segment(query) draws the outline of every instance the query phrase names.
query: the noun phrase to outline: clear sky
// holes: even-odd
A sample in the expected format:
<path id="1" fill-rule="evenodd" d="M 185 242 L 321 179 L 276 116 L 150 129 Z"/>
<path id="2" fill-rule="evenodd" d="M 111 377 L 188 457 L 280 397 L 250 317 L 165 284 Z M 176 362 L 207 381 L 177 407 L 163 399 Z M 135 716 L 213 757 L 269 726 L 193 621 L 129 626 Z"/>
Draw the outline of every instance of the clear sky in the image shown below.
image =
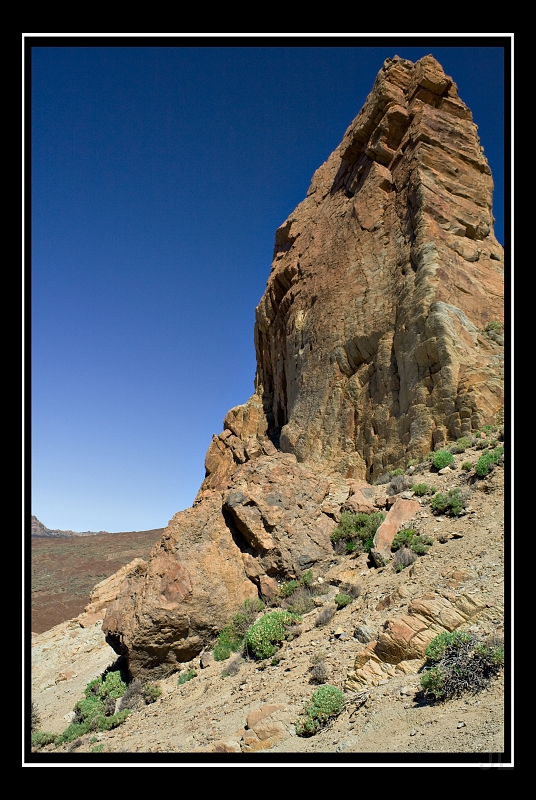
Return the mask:
<path id="1" fill-rule="evenodd" d="M 226 412 L 253 394 L 255 359 L 253 340 L 254 314 L 269 275 L 275 231 L 304 197 L 315 169 L 328 158 L 361 108 L 385 59 L 396 54 L 414 61 L 431 52 L 458 85 L 460 96 L 472 111 L 495 181 L 494 208 L 497 238 L 504 244 L 504 50 L 484 38 L 438 43 L 424 36 L 421 46 L 409 46 L 404 34 L 392 40 L 327 40 L 322 34 L 308 47 L 296 39 L 260 44 L 252 37 L 233 47 L 225 37 L 187 46 L 179 36 L 170 47 L 150 38 L 141 47 L 116 38 L 81 46 L 74 37 L 32 48 L 31 85 L 31 430 L 32 512 L 49 528 L 116 531 L 141 530 L 165 526 L 174 513 L 191 505 L 204 476 L 204 458 L 213 433 L 221 432 Z"/>

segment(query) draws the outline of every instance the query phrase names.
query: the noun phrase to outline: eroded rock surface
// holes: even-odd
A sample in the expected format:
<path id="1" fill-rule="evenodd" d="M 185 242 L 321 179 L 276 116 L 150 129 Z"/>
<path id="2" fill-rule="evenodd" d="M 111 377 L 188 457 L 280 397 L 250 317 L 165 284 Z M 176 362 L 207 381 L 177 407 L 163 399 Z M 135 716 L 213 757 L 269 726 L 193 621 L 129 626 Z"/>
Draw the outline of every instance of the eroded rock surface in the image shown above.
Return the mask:
<path id="1" fill-rule="evenodd" d="M 503 320 L 503 254 L 492 230 L 492 179 L 470 112 L 459 97 L 455 83 L 429 55 L 415 64 L 399 58 L 387 59 L 364 106 L 347 131 L 340 146 L 316 172 L 306 198 L 277 231 L 273 265 L 264 296 L 258 306 L 255 333 L 258 365 L 256 385 L 267 415 L 269 434 L 284 450 L 320 467 L 369 480 L 425 453 L 448 438 L 457 437 L 492 420 L 502 403 L 502 351 L 500 343 L 482 332 L 488 321 Z"/>
<path id="2" fill-rule="evenodd" d="M 277 231 L 272 270 L 256 314 L 255 339 L 257 358 L 256 391 L 251 399 L 227 413 L 223 432 L 213 438 L 205 458 L 206 476 L 193 507 L 174 516 L 143 571 L 125 577 L 117 600 L 108 607 L 103 629 L 116 652 L 126 655 L 132 675 L 164 676 L 201 653 L 246 598 L 274 596 L 280 582 L 311 568 L 326 572 L 333 552 L 329 537 L 343 509 L 369 512 L 387 503 L 366 482 L 488 422 L 493 422 L 502 406 L 502 337 L 484 333 L 487 323 L 503 320 L 503 255 L 492 229 L 492 178 L 469 110 L 459 97 L 455 83 L 430 55 L 415 64 L 397 57 L 386 61 L 362 110 L 349 127 L 340 146 L 316 172 L 306 198 Z M 388 552 L 396 528 L 386 525 L 376 543 L 379 554 Z"/>

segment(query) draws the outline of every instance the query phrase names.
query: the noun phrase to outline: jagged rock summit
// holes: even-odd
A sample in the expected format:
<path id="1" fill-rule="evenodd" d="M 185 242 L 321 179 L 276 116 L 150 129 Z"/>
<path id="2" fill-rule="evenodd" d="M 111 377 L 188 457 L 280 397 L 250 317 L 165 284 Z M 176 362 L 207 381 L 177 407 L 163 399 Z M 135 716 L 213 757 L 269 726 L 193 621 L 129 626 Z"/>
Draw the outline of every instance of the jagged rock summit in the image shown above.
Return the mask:
<path id="1" fill-rule="evenodd" d="M 277 231 L 271 274 L 256 313 L 257 373 L 253 398 L 226 414 L 223 433 L 213 437 L 206 456 L 206 476 L 193 507 L 175 515 L 147 562 L 124 580 L 117 601 L 108 608 L 103 628 L 114 650 L 127 657 L 131 674 L 164 676 L 203 650 L 246 597 L 273 595 L 279 582 L 310 568 L 318 575 L 328 570 L 332 551 L 329 535 L 344 504 L 353 497 L 366 502 L 362 489 L 382 474 L 423 456 L 432 449 L 495 420 L 503 405 L 503 339 L 496 331 L 503 318 L 503 252 L 493 233 L 492 178 L 469 110 L 459 97 L 456 85 L 431 55 L 414 63 L 395 57 L 386 61 L 363 108 L 347 130 L 340 146 L 316 172 L 306 198 Z"/>

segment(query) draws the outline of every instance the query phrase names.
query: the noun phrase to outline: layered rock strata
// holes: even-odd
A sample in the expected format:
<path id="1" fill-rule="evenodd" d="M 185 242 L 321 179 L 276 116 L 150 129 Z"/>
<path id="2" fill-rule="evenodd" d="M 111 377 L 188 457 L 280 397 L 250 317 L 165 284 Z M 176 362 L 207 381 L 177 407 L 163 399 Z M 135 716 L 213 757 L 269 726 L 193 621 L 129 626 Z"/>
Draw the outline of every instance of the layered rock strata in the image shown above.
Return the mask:
<path id="1" fill-rule="evenodd" d="M 369 512 L 387 502 L 366 482 L 496 418 L 502 406 L 502 337 L 485 333 L 487 323 L 503 321 L 503 254 L 492 230 L 492 180 L 470 112 L 458 96 L 457 87 L 430 55 L 415 64 L 397 57 L 386 61 L 364 106 L 344 136 L 343 142 L 314 176 L 307 197 L 277 231 L 272 271 L 256 314 L 255 337 L 257 356 L 256 392 L 251 399 L 227 413 L 223 432 L 212 438 L 205 461 L 206 475 L 193 507 L 174 516 L 146 563 L 124 578 L 117 599 L 108 606 L 103 628 L 114 650 L 126 656 L 132 676 L 164 676 L 204 650 L 246 598 L 275 596 L 279 583 L 312 568 L 316 576 L 328 574 L 333 551 L 329 536 L 344 509 Z M 396 528 L 389 519 L 403 508 L 395 503 L 375 544 L 378 560 L 388 550 Z"/>

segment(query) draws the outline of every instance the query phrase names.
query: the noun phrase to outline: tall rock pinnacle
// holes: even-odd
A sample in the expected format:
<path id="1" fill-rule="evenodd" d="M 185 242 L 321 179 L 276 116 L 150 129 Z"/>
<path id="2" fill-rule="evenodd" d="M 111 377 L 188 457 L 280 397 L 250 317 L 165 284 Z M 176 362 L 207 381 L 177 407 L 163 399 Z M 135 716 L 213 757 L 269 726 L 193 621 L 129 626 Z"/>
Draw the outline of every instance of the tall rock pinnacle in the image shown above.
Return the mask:
<path id="1" fill-rule="evenodd" d="M 257 391 L 263 402 L 272 438 L 301 461 L 313 462 L 350 476 L 371 478 L 424 454 L 449 438 L 456 438 L 492 420 L 502 404 L 502 347 L 482 332 L 487 322 L 503 320 L 503 255 L 492 229 L 492 178 L 469 110 L 459 98 L 456 86 L 431 55 L 414 64 L 396 57 L 386 61 L 363 108 L 348 129 L 340 146 L 316 172 L 306 198 L 277 231 L 272 272 L 256 314 Z"/>
<path id="2" fill-rule="evenodd" d="M 495 419 L 502 406 L 503 338 L 487 323 L 503 323 L 503 252 L 492 231 L 492 179 L 470 112 L 458 96 L 457 87 L 431 55 L 414 64 L 396 57 L 386 60 L 363 107 L 333 154 L 315 173 L 306 198 L 277 231 L 271 274 L 256 313 L 255 338 L 257 357 L 256 392 L 244 405 L 231 409 L 224 420 L 224 431 L 212 439 L 205 461 L 206 475 L 193 507 L 174 516 L 145 566 L 139 564 L 124 582 L 117 601 L 109 607 L 102 627 L 115 650 L 126 656 L 132 676 L 166 674 L 204 649 L 246 598 L 274 596 L 278 582 L 329 563 L 333 553 L 329 536 L 340 508 L 358 479 L 370 480 Z"/>

